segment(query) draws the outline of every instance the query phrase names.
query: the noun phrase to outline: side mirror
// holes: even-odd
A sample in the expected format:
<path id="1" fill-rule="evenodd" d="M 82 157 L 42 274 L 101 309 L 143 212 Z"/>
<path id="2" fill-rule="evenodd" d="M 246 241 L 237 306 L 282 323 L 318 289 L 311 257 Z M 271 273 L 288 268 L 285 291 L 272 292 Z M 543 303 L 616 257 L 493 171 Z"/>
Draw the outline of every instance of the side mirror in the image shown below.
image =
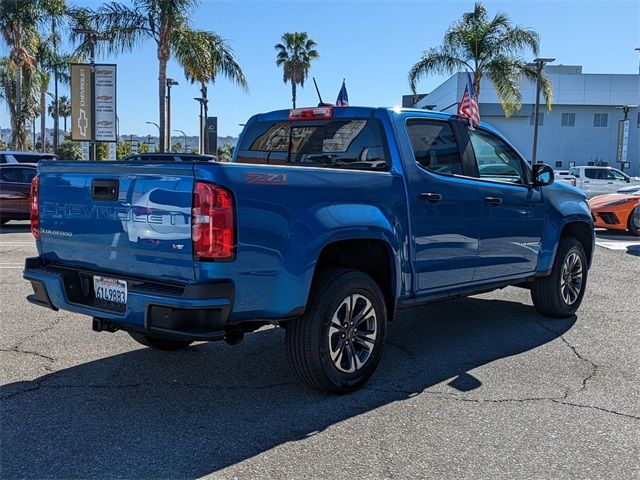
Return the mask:
<path id="1" fill-rule="evenodd" d="M 630 183 L 631 179 L 630 181 L 630 177 L 627 177 L 625 178 L 627 183 Z"/>
<path id="2" fill-rule="evenodd" d="M 554 174 L 553 170 L 549 165 L 545 164 L 534 164 L 533 167 L 533 186 L 544 186 L 552 184 L 554 180 Z"/>

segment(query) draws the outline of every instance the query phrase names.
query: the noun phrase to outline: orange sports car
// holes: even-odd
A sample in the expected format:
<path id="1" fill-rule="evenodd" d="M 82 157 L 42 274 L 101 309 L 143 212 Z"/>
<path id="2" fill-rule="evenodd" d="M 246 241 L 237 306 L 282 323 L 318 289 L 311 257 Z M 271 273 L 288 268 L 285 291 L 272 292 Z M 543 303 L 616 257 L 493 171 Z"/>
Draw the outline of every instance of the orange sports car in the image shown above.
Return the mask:
<path id="1" fill-rule="evenodd" d="M 616 230 L 628 230 L 632 235 L 640 236 L 640 191 L 629 194 L 620 193 L 595 196 L 589 200 L 589 205 L 594 221 L 594 226 L 607 229 Z"/>

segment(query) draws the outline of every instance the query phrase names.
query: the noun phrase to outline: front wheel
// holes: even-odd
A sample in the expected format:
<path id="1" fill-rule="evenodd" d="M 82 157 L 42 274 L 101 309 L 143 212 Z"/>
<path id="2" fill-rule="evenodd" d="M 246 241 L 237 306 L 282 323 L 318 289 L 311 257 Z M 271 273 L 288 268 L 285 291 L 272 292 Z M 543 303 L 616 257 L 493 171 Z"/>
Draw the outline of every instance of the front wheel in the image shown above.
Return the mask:
<path id="1" fill-rule="evenodd" d="M 135 332 L 128 332 L 131 337 L 137 342 L 145 346 L 160 350 L 171 351 L 187 348 L 192 342 L 190 341 L 173 340 L 155 337 Z"/>
<path id="2" fill-rule="evenodd" d="M 637 206 L 630 214 L 628 220 L 628 231 L 632 234 L 636 236 L 640 236 L 640 206 Z"/>
<path id="3" fill-rule="evenodd" d="M 321 274 L 310 295 L 311 300 L 306 313 L 302 318 L 290 321 L 286 331 L 286 345 L 289 358 L 299 379 L 314 389 L 336 393 L 346 393 L 361 387 L 373 373 L 380 359 L 386 330 L 386 311 L 383 294 L 373 279 L 364 273 L 347 269 L 329 269 Z"/>
<path id="4" fill-rule="evenodd" d="M 588 265 L 585 252 L 581 243 L 575 237 L 563 237 L 560 241 L 554 262 L 552 271 L 550 275 L 536 279 L 531 290 L 531 294 L 534 306 L 538 312 L 543 315 L 558 318 L 565 318 L 574 314 L 581 304 L 584 294 L 587 281 L 587 271 Z"/>

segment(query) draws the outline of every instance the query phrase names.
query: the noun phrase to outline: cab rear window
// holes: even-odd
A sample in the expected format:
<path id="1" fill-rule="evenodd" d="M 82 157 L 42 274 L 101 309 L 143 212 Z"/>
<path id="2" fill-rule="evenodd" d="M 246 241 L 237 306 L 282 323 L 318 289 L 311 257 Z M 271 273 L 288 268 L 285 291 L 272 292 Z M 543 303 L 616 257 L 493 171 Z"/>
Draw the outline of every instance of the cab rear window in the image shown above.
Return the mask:
<path id="1" fill-rule="evenodd" d="M 249 126 L 242 139 L 235 161 L 239 163 L 262 164 L 372 170 L 386 170 L 389 164 L 380 124 L 377 120 L 356 119 L 346 120 L 341 119 L 322 123 L 314 122 L 258 122 Z"/>

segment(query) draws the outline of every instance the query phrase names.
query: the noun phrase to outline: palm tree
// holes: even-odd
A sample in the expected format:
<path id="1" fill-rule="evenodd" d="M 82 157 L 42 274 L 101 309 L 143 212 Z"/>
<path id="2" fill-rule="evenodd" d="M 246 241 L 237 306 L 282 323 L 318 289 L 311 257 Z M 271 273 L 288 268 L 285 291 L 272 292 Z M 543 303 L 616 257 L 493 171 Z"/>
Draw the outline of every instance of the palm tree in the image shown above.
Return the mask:
<path id="1" fill-rule="evenodd" d="M 276 66 L 283 66 L 283 83 L 291 82 L 292 92 L 292 102 L 294 109 L 296 106 L 296 89 L 297 85 L 303 87 L 311 65 L 311 61 L 319 58 L 319 52 L 315 49 L 317 45 L 315 41 L 309 38 L 306 32 L 284 33 L 281 38 L 282 43 L 274 45 L 277 52 Z"/>
<path id="2" fill-rule="evenodd" d="M 58 100 L 57 116 L 63 118 L 64 122 L 64 132 L 68 131 L 67 130 L 67 118 L 71 116 L 71 104 L 70 99 L 66 96 L 61 96 Z M 48 113 L 52 118 L 56 118 L 55 99 L 48 107 Z"/>
<path id="3" fill-rule="evenodd" d="M 524 50 L 531 50 L 534 55 L 538 55 L 539 45 L 539 37 L 537 33 L 519 26 L 514 26 L 504 13 L 498 13 L 491 21 L 487 16 L 486 9 L 482 3 L 476 3 L 473 12 L 464 14 L 461 20 L 453 24 L 445 35 L 442 46 L 432 48 L 424 52 L 422 56 L 409 72 L 408 78 L 412 92 L 416 95 L 416 87 L 419 79 L 430 73 L 450 73 L 467 70 L 472 74 L 476 95 L 480 93 L 481 81 L 485 76 L 494 86 L 505 113 L 507 117 L 521 108 L 521 93 L 517 82 L 522 79 L 537 81 L 537 71 L 517 55 Z M 550 110 L 552 99 L 552 86 L 547 77 L 542 73 L 541 83 L 547 106 Z"/>
<path id="4" fill-rule="evenodd" d="M 240 67 L 235 58 L 232 50 L 224 39 L 212 32 L 191 31 L 179 33 L 175 42 L 175 57 L 179 58 L 184 70 L 185 77 L 192 83 L 199 82 L 201 94 L 205 100 L 203 104 L 205 120 L 208 114 L 207 87 L 208 82 L 214 83 L 220 73 L 228 79 L 240 86 L 246 91 L 248 87 L 246 79 Z M 203 126 L 200 126 L 201 135 Z"/>
<path id="5" fill-rule="evenodd" d="M 166 151 L 168 135 L 166 131 L 166 66 L 173 54 L 178 62 L 184 66 L 189 60 L 182 55 L 191 50 L 202 50 L 202 41 L 207 48 L 214 48 L 223 45 L 225 49 L 216 51 L 221 58 L 231 53 L 217 35 L 207 32 L 193 30 L 190 25 L 189 18 L 192 9 L 199 4 L 199 0 L 133 0 L 131 7 L 117 2 L 106 3 L 94 11 L 83 9 L 76 18 L 89 23 L 97 30 L 109 36 L 111 40 L 107 44 L 107 52 L 114 53 L 130 50 L 147 38 L 151 38 L 155 41 L 159 67 L 158 82 L 158 91 L 160 136 L 159 143 L 160 151 Z M 247 84 L 237 63 L 237 69 L 222 70 L 226 76 L 233 79 L 242 86 Z"/>
<path id="6" fill-rule="evenodd" d="M 21 70 L 7 57 L 0 57 L 0 97 L 7 105 L 9 110 L 10 116 L 12 134 L 11 143 L 11 148 L 18 150 L 27 150 L 30 145 L 28 128 L 28 123 L 31 123 L 33 118 L 38 115 L 38 104 L 40 87 L 37 74 L 32 75 L 28 82 L 23 83 L 22 88 L 18 89 L 18 73 Z M 18 108 L 18 92 L 20 92 L 21 106 L 20 111 Z"/>
<path id="7" fill-rule="evenodd" d="M 33 85 L 32 76 L 36 67 L 36 61 L 34 54 L 39 39 L 38 30 L 39 8 L 37 0 L 0 0 L 0 34 L 4 42 L 9 48 L 9 55 L 5 66 L 7 82 L 5 86 L 12 84 L 14 91 L 10 92 L 5 91 L 5 98 L 9 104 L 9 98 L 14 105 L 10 104 L 12 135 L 12 148 L 21 149 L 26 149 L 28 144 L 28 137 L 26 129 L 27 120 L 34 116 L 29 115 L 27 101 L 22 101 L 25 95 L 29 98 Z"/>

